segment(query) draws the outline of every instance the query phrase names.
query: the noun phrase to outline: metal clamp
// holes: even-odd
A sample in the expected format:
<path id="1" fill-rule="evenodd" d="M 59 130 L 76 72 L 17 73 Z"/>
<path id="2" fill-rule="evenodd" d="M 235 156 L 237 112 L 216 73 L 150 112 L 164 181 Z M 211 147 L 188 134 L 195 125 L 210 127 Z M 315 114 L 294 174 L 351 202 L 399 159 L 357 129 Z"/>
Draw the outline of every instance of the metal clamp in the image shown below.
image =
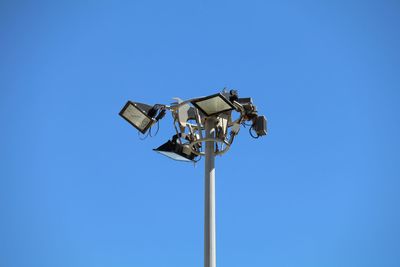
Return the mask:
<path id="1" fill-rule="evenodd" d="M 228 141 L 220 139 L 214 138 L 204 138 L 200 139 L 190 142 L 189 146 L 192 152 L 193 153 L 199 156 L 204 156 L 205 154 L 205 152 L 200 152 L 195 150 L 194 147 L 196 144 L 204 142 L 208 142 L 212 141 L 213 142 L 217 142 L 225 144 L 226 146 L 223 150 L 216 152 L 215 155 L 222 155 L 227 152 L 230 148 L 230 144 L 231 145 Z"/>

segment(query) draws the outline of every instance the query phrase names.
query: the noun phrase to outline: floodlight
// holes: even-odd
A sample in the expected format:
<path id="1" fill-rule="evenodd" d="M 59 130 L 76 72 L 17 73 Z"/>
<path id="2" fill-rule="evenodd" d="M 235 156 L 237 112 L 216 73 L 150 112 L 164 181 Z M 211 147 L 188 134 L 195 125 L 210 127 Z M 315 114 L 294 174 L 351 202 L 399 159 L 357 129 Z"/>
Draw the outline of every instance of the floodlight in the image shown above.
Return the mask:
<path id="1" fill-rule="evenodd" d="M 238 98 L 237 101 L 238 102 L 243 105 L 246 104 L 251 104 L 253 103 L 252 98 L 248 97 L 243 97 L 245 98 Z"/>
<path id="2" fill-rule="evenodd" d="M 172 159 L 179 161 L 192 162 L 194 162 L 195 154 L 191 152 L 189 145 L 185 145 L 178 143 L 173 139 L 174 140 L 169 140 L 165 143 L 159 147 L 153 150 Z"/>
<path id="3" fill-rule="evenodd" d="M 253 127 L 258 136 L 262 136 L 267 134 L 267 121 L 265 116 L 257 116 L 257 117 L 253 125 Z"/>
<path id="4" fill-rule="evenodd" d="M 231 102 L 224 97 L 221 93 L 218 93 L 213 95 L 198 99 L 191 101 L 191 103 L 203 113 L 207 116 L 210 116 L 222 113 L 228 111 L 235 109 Z"/>
<path id="5" fill-rule="evenodd" d="M 148 105 L 140 103 L 136 103 L 131 101 L 128 101 L 119 114 L 122 117 L 142 133 L 144 134 L 151 126 L 156 120 L 152 118 L 153 117 L 148 114 L 152 112 L 152 107 Z"/>

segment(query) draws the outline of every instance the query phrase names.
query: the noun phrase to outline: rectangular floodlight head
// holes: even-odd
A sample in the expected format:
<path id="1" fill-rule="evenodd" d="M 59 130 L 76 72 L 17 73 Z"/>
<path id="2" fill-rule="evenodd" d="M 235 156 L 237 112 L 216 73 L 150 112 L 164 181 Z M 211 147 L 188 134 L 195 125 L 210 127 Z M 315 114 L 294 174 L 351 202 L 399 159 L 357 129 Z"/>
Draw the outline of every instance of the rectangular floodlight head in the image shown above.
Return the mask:
<path id="1" fill-rule="evenodd" d="M 174 160 L 188 162 L 194 162 L 194 159 L 196 155 L 191 152 L 190 149 L 186 148 L 185 145 L 173 142 L 169 140 L 168 141 L 159 147 L 153 150 Z"/>
<path id="2" fill-rule="evenodd" d="M 191 101 L 192 104 L 197 108 L 204 114 L 208 116 L 216 115 L 227 111 L 233 110 L 234 108 L 233 104 L 228 100 L 220 93 L 219 93 L 217 94 L 216 94 L 205 97 Z"/>
<path id="3" fill-rule="evenodd" d="M 244 97 L 246 98 L 238 98 L 237 102 L 239 102 L 241 104 L 251 104 L 253 103 L 252 98 L 248 97 Z"/>
<path id="4" fill-rule="evenodd" d="M 258 116 L 255 123 L 254 128 L 258 136 L 263 136 L 267 134 L 267 121 L 265 116 Z"/>
<path id="5" fill-rule="evenodd" d="M 139 105 L 131 101 L 128 101 L 120 112 L 119 115 L 122 117 L 138 130 L 142 133 L 145 134 L 146 132 L 151 126 L 155 121 L 154 119 L 149 116 L 148 116 L 147 112 L 139 106 L 143 106 L 143 104 Z"/>

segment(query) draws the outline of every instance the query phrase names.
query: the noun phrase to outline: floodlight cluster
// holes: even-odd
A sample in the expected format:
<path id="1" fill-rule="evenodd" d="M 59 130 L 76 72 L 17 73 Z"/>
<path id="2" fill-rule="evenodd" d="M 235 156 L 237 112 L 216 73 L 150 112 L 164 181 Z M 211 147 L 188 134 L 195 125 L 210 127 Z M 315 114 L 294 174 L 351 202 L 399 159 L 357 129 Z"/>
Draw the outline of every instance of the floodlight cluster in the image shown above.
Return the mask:
<path id="1" fill-rule="evenodd" d="M 199 97 L 183 101 L 177 98 L 177 102 L 168 105 L 158 104 L 152 106 L 145 104 L 136 102 L 128 101 L 122 109 L 119 114 L 142 134 L 151 135 L 151 129 L 156 124 L 165 116 L 166 111 L 170 111 L 172 115 L 174 128 L 176 133 L 172 138 L 162 145 L 153 150 L 175 160 L 193 162 L 197 162 L 204 153 L 204 142 L 212 141 L 216 143 L 214 151 L 215 155 L 221 155 L 228 151 L 241 127 L 249 127 L 250 134 L 254 139 L 267 134 L 267 121 L 265 116 L 260 116 L 251 98 L 240 98 L 236 90 L 227 91 L 225 88 L 222 92 L 212 95 L 204 97 Z M 213 137 L 205 138 L 205 122 L 212 119 L 214 126 Z"/>

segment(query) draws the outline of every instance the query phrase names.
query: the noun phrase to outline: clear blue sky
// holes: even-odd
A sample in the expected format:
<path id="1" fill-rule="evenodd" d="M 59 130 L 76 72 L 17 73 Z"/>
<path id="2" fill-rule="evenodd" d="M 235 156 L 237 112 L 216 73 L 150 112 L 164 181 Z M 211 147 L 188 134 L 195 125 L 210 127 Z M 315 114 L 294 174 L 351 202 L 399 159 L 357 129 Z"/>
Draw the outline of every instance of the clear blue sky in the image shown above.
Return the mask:
<path id="1" fill-rule="evenodd" d="M 261 113 L 268 117 L 270 130 L 268 137 L 254 140 L 243 129 L 229 153 L 217 159 L 217 263 L 219 267 L 269 266 L 280 267 L 399 267 L 400 262 L 400 5 L 396 0 L 366 1 L 203 1 L 0 1 L 0 267 L 174 267 L 203 266 L 203 161 L 196 165 L 175 162 L 151 151 L 173 134 L 170 115 L 162 121 L 159 135 L 141 142 L 135 130 L 117 115 L 127 99 L 151 103 L 171 103 L 173 97 L 187 98 L 215 93 L 225 87 L 238 89 L 241 96 L 252 96 Z"/>

